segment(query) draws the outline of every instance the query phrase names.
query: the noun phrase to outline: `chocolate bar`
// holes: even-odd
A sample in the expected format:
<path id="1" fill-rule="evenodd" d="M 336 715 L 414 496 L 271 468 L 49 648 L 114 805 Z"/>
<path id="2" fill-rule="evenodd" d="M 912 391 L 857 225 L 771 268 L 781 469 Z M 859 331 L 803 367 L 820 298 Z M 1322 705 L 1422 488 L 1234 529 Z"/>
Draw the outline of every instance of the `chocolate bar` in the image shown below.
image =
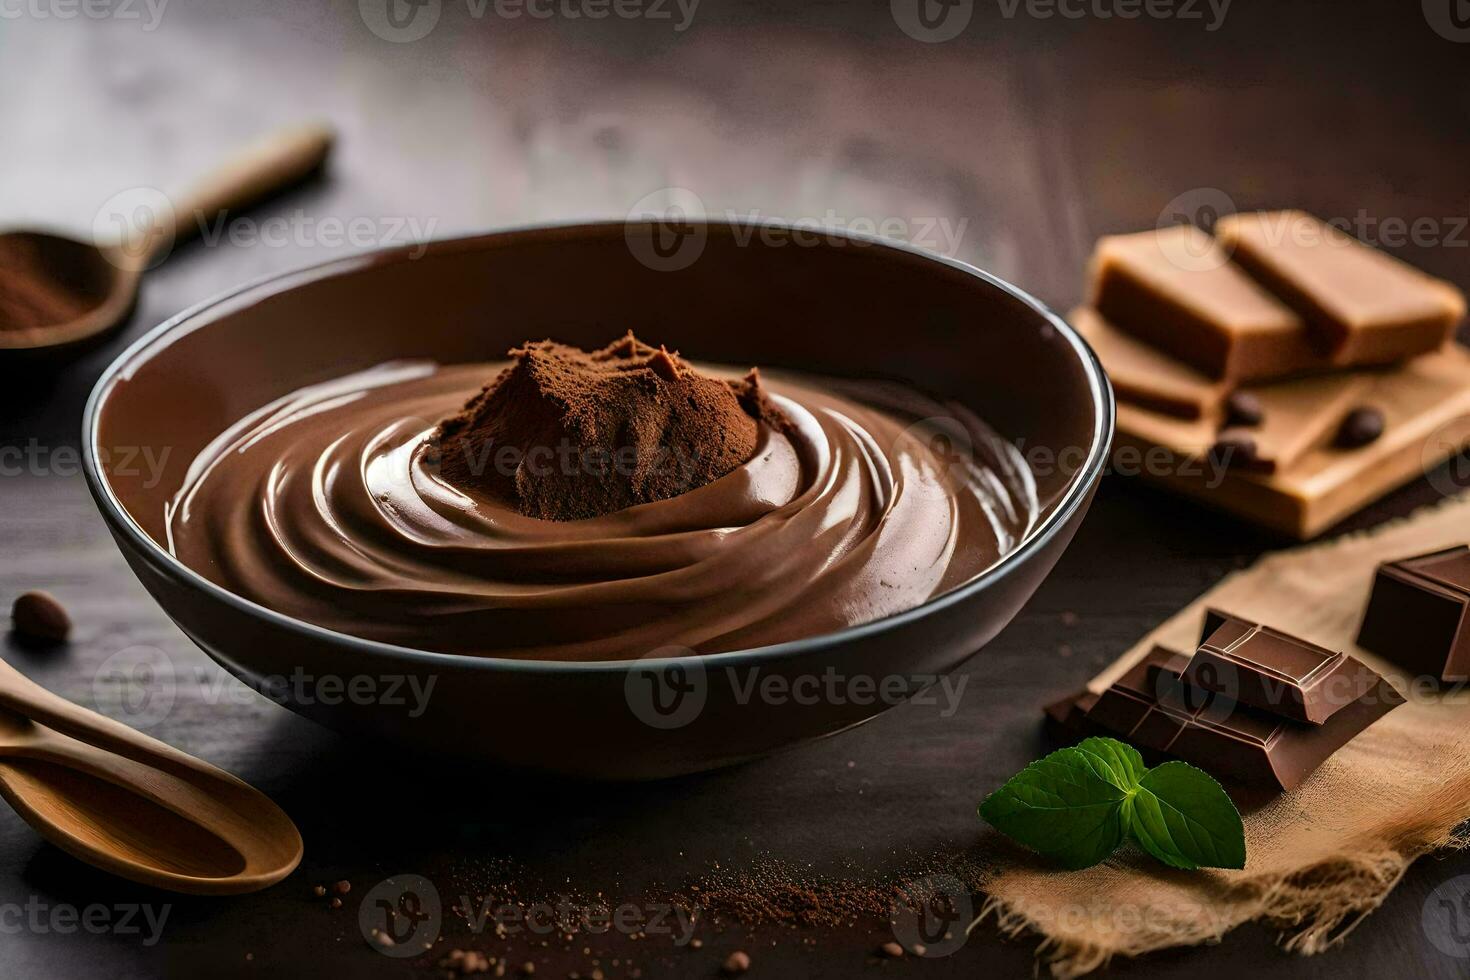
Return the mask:
<path id="1" fill-rule="evenodd" d="M 1340 373 L 1332 375 L 1277 383 L 1253 389 L 1262 409 L 1262 419 L 1259 426 L 1246 430 L 1253 442 L 1254 452 L 1239 460 L 1238 465 L 1251 471 L 1269 474 L 1286 469 L 1311 450 L 1329 444 L 1349 412 L 1365 395 L 1372 383 L 1372 378 L 1361 373 Z"/>
<path id="2" fill-rule="evenodd" d="M 1423 555 L 1380 564 L 1357 640 L 1359 645 L 1415 673 L 1449 681 L 1470 680 L 1470 631 L 1466 625 L 1466 614 L 1470 601 L 1470 547 L 1462 545 Z"/>
<path id="3" fill-rule="evenodd" d="M 1259 425 L 1238 431 L 1250 440 L 1252 452 L 1221 453 L 1220 413 L 1193 422 L 1120 406 L 1119 419 L 1132 419 L 1135 428 L 1152 442 L 1188 457 L 1202 457 L 1211 452 L 1231 468 L 1269 475 L 1286 469 L 1313 450 L 1330 445 L 1348 413 L 1368 395 L 1378 379 L 1369 372 L 1343 372 L 1338 374 L 1279 382 L 1249 389 L 1259 403 L 1262 417 Z M 1104 364 L 1112 378 L 1112 369 L 1105 359 Z"/>
<path id="4" fill-rule="evenodd" d="M 1133 337 L 1109 323 L 1093 309 L 1081 307 L 1070 312 L 1068 320 L 1095 350 L 1120 398 L 1148 409 L 1187 420 L 1209 420 L 1212 425 L 1222 415 L 1222 407 L 1234 383 L 1210 378 L 1191 366 Z"/>
<path id="5" fill-rule="evenodd" d="M 1321 339 L 1333 362 L 1342 365 L 1383 364 L 1437 349 L 1449 339 L 1465 312 L 1465 299 L 1457 289 L 1365 244 L 1301 210 L 1234 214 L 1218 220 L 1215 233 L 1236 262 L 1304 319 Z"/>
<path id="6" fill-rule="evenodd" d="M 1322 725 L 1301 724 L 1193 687 L 1181 678 L 1189 658 L 1162 647 L 1157 647 L 1085 708 L 1086 693 L 1077 696 L 1075 709 L 1059 709 L 1054 717 L 1078 735 L 1105 734 L 1131 743 L 1148 759 L 1168 757 L 1183 760 L 1224 779 L 1280 790 L 1291 790 L 1335 752 L 1404 699 L 1381 677 L 1357 700 L 1333 713 Z"/>
<path id="7" fill-rule="evenodd" d="M 1098 696 L 1085 690 L 1080 694 L 1069 695 L 1044 707 L 1043 711 L 1048 725 L 1056 736 L 1080 736 L 1082 732 L 1083 720 L 1088 710 L 1096 703 Z"/>
<path id="8" fill-rule="evenodd" d="M 1181 673 L 1184 681 L 1193 688 L 1214 693 L 1290 720 L 1319 725 L 1366 694 L 1380 678 L 1378 674 L 1360 661 L 1341 652 L 1335 652 L 1286 633 L 1212 609 L 1206 615 L 1206 633 L 1198 649 Z"/>
<path id="9" fill-rule="evenodd" d="M 1263 526 L 1300 539 L 1311 538 L 1401 484 L 1424 477 L 1426 471 L 1470 445 L 1470 353 L 1455 343 L 1412 360 L 1388 371 L 1363 372 L 1373 380 L 1361 400 L 1384 414 L 1384 432 L 1373 443 L 1355 449 L 1321 444 L 1269 475 L 1231 467 L 1225 472 L 1190 462 L 1206 437 L 1195 425 L 1123 402 L 1118 404 L 1115 457 L 1120 471 L 1139 473 L 1142 477 Z M 1167 465 L 1143 464 L 1160 446 L 1176 457 Z"/>
<path id="10" fill-rule="evenodd" d="M 1300 317 L 1233 264 L 1210 236 L 1191 225 L 1179 225 L 1155 231 L 1105 237 L 1098 241 L 1092 260 L 1091 304 L 1108 322 L 1214 378 L 1244 381 L 1283 376 L 1326 367 L 1330 362 L 1313 343 L 1310 329 Z"/>

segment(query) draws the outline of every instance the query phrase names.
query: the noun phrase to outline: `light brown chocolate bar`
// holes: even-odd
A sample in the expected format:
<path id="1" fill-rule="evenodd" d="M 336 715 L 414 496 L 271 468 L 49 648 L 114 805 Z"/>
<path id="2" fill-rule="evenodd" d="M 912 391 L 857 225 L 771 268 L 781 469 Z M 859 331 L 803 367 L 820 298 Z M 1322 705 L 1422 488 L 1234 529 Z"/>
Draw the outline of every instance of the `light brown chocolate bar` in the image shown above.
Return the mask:
<path id="1" fill-rule="evenodd" d="M 1215 467 L 1174 453 L 1158 440 L 1158 424 L 1179 422 L 1132 406 L 1119 405 L 1117 453 L 1133 453 L 1133 459 L 1118 464 L 1121 471 L 1135 466 L 1145 478 L 1248 520 L 1299 539 L 1312 538 L 1374 500 L 1437 467 L 1440 463 L 1470 446 L 1470 352 L 1455 344 L 1378 373 L 1362 401 L 1384 412 L 1385 433 L 1367 446 L 1345 450 L 1330 444 L 1310 450 L 1289 467 L 1269 475 Z M 1175 456 L 1170 465 L 1139 465 L 1138 460 L 1151 450 Z M 1446 493 L 1460 488 L 1449 484 Z"/>
<path id="2" fill-rule="evenodd" d="M 1342 365 L 1383 364 L 1442 347 L 1465 314 L 1465 298 L 1453 285 L 1428 275 L 1306 213 L 1290 210 L 1236 214 L 1220 219 L 1214 232 L 1233 260 L 1300 315 L 1318 335 L 1334 363 Z"/>
<path id="3" fill-rule="evenodd" d="M 1068 320 L 1094 349 L 1108 374 L 1119 398 L 1144 408 L 1187 420 L 1216 419 L 1221 415 L 1224 402 L 1233 387 L 1233 382 L 1212 379 L 1190 366 L 1116 328 L 1094 310 L 1082 306 L 1069 313 Z"/>
<path id="4" fill-rule="evenodd" d="M 1155 231 L 1105 237 L 1098 241 L 1091 263 L 1090 304 L 1112 325 L 1196 368 L 1210 378 L 1243 381 L 1280 377 L 1323 368 L 1327 363 L 1304 320 L 1233 264 L 1212 237 L 1192 226 L 1180 225 Z"/>
<path id="5" fill-rule="evenodd" d="M 1263 412 L 1261 425 L 1241 431 L 1249 436 L 1256 447 L 1252 458 L 1225 458 L 1226 464 L 1262 473 L 1273 473 L 1286 470 L 1313 449 L 1329 444 L 1348 411 L 1364 402 L 1378 379 L 1372 372 L 1358 371 L 1284 381 L 1247 389 L 1258 397 Z M 1118 427 L 1185 457 L 1203 457 L 1214 447 L 1220 434 L 1216 418 L 1189 421 L 1171 418 L 1130 405 L 1118 405 Z"/>

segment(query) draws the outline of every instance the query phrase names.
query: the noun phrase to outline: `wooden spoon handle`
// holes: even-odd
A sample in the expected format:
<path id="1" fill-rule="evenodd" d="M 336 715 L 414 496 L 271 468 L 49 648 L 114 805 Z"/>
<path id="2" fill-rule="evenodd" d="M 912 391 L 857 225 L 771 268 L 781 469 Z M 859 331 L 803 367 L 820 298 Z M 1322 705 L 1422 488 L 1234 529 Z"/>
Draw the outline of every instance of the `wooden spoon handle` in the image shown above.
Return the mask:
<path id="1" fill-rule="evenodd" d="M 320 124 L 308 124 L 277 131 L 247 149 L 197 184 L 175 203 L 173 229 L 159 229 L 173 233 L 154 235 L 155 248 L 164 248 L 197 234 L 221 214 L 244 208 L 305 178 L 323 165 L 333 145 L 335 134 L 330 127 Z"/>
<path id="2" fill-rule="evenodd" d="M 212 828 L 227 825 L 229 812 L 219 799 L 187 780 L 176 777 L 151 764 L 145 764 L 44 727 L 29 729 L 28 737 L 0 746 L 0 759 L 33 759 L 75 770 L 117 786 L 198 825 Z"/>
<path id="3" fill-rule="evenodd" d="M 0 707 L 88 744 L 182 777 L 203 776 L 243 787 L 247 785 L 225 772 L 115 720 L 81 707 L 48 691 L 26 677 L 5 661 L 0 660 Z"/>

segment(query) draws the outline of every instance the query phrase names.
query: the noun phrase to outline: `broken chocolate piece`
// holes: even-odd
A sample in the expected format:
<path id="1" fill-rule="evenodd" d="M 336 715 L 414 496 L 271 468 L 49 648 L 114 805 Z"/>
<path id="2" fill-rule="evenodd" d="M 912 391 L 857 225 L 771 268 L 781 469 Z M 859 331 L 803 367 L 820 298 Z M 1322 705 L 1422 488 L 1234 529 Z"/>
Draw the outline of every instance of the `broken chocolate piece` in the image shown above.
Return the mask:
<path id="1" fill-rule="evenodd" d="M 1321 725 L 1301 724 L 1193 687 L 1179 677 L 1188 660 L 1181 654 L 1157 646 L 1084 712 L 1080 727 L 1085 734 L 1107 734 L 1128 741 L 1148 757 L 1177 757 L 1223 779 L 1281 790 L 1292 789 L 1356 735 L 1405 700 L 1382 678 L 1356 700 L 1335 712 Z"/>
<path id="2" fill-rule="evenodd" d="M 1357 640 L 1359 645 L 1419 675 L 1450 681 L 1470 680 L 1470 631 L 1465 624 L 1470 603 L 1470 547 L 1462 545 L 1423 555 L 1380 564 Z"/>
<path id="3" fill-rule="evenodd" d="M 1193 366 L 1211 378 L 1241 381 L 1279 377 L 1325 367 L 1327 360 L 1312 342 L 1311 332 L 1303 320 L 1233 264 L 1210 236 L 1193 226 L 1179 225 L 1155 231 L 1106 237 L 1098 241 L 1092 260 L 1091 305 L 1112 325 Z"/>
<path id="4" fill-rule="evenodd" d="M 1381 677 L 1358 659 L 1330 650 L 1284 632 L 1211 610 L 1205 619 L 1219 623 L 1203 642 L 1181 674 L 1188 685 L 1289 719 L 1319 725 L 1364 695 Z"/>
<path id="5" fill-rule="evenodd" d="M 1373 442 L 1382 435 L 1384 428 L 1384 417 L 1382 412 L 1375 408 L 1366 406 L 1353 409 L 1344 418 L 1335 436 L 1334 444 L 1340 448 L 1358 448 Z"/>
<path id="6" fill-rule="evenodd" d="M 1465 298 L 1452 285 L 1432 277 L 1300 210 L 1229 215 L 1219 220 L 1214 231 L 1233 259 L 1309 324 L 1337 365 L 1359 365 L 1388 363 L 1437 349 L 1449 339 L 1465 312 Z"/>

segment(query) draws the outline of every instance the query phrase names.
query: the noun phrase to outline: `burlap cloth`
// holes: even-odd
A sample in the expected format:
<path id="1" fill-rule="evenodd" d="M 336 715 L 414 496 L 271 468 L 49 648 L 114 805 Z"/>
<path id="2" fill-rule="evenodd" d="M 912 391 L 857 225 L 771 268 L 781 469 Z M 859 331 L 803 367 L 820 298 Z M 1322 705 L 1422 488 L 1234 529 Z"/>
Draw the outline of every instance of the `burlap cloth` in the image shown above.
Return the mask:
<path id="1" fill-rule="evenodd" d="M 1291 631 L 1331 648 L 1352 652 L 1385 673 L 1410 700 L 1358 736 L 1295 789 L 1245 812 L 1247 866 L 1241 871 L 1174 872 L 1127 847 L 1104 864 L 1081 872 L 1058 871 L 996 843 L 998 855 L 980 886 L 986 897 L 981 920 L 993 915 L 1006 932 L 1036 931 L 1044 938 L 1039 953 L 1060 978 L 1084 975 L 1118 955 L 1131 956 L 1168 947 L 1214 942 L 1239 924 L 1259 920 L 1282 929 L 1282 943 L 1292 951 L 1310 955 L 1338 942 L 1385 898 L 1414 859 L 1439 848 L 1465 846 L 1458 825 L 1470 818 L 1470 697 L 1463 691 L 1429 692 L 1428 685 L 1365 653 L 1353 643 L 1377 563 L 1470 541 L 1470 497 L 1461 497 L 1367 533 L 1269 555 L 1249 569 L 1233 574 L 1138 642 L 1089 686 L 1100 690 L 1157 643 L 1192 651 L 1206 604 Z"/>

